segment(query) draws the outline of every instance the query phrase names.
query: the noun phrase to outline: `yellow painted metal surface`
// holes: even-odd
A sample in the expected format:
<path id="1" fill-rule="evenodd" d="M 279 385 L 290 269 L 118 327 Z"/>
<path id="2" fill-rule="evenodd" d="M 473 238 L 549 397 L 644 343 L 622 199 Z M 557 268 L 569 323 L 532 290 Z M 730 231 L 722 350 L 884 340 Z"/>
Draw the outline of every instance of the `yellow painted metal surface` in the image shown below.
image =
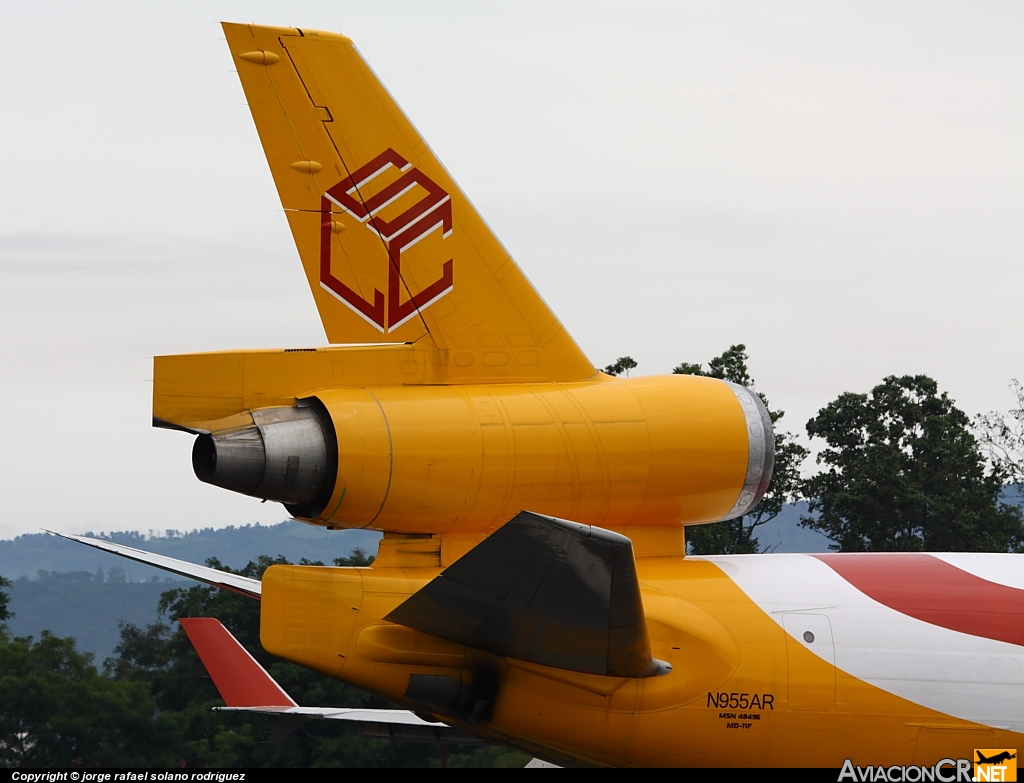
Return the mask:
<path id="1" fill-rule="evenodd" d="M 385 379 L 416 350 L 384 348 L 343 351 L 245 352 L 157 358 L 154 388 L 154 417 L 180 425 L 216 431 L 247 425 L 247 410 L 295 403 L 296 399 L 314 396 L 324 402 L 334 424 L 338 446 L 338 473 L 333 495 L 314 522 L 328 527 L 368 527 L 400 533 L 467 533 L 491 530 L 523 509 L 615 529 L 699 523 L 720 520 L 734 504 L 743 484 L 747 463 L 746 424 L 732 389 L 718 380 L 684 375 L 619 379 L 601 375 L 592 381 L 568 384 L 359 384 L 360 378 Z M 334 375 L 335 361 L 343 363 L 341 377 Z"/>
<path id="2" fill-rule="evenodd" d="M 523 509 L 614 529 L 711 521 L 722 518 L 734 503 L 744 480 L 747 457 L 746 431 L 742 413 L 731 390 L 721 382 L 687 375 L 550 386 L 385 387 L 365 390 L 380 407 L 364 406 L 362 416 L 354 414 L 347 391 L 319 394 L 336 422 L 339 444 L 359 442 L 375 431 L 378 444 L 389 438 L 389 461 L 380 453 L 367 456 L 363 464 L 345 454 L 334 495 L 321 522 L 333 526 L 366 526 L 405 533 L 449 533 L 491 530 Z M 343 491 L 359 499 L 351 518 L 345 500 L 339 502 Z M 367 523 L 365 511 L 378 506 L 379 514 Z M 390 478 L 386 482 L 379 472 L 390 466 Z M 373 481 L 358 481 L 373 472 Z"/>
<path id="3" fill-rule="evenodd" d="M 331 676 L 337 676 L 343 665 L 360 618 L 359 613 L 363 595 L 362 579 L 358 569 L 275 567 L 266 572 L 262 581 L 267 600 L 261 603 L 261 642 L 269 652 Z"/>
<path id="4" fill-rule="evenodd" d="M 490 655 L 385 622 L 382 617 L 439 573 L 440 568 L 329 568 L 273 566 L 264 574 L 261 637 L 268 651 L 322 671 L 411 708 L 420 708 L 404 698 L 411 674 L 442 674 L 468 683 L 482 666 L 499 675 L 499 687 L 492 718 L 485 724 L 465 728 L 565 762 L 623 766 L 786 766 L 839 767 L 847 756 L 875 764 L 935 763 L 940 757 L 970 757 L 974 746 L 1019 747 L 1023 736 L 949 717 L 888 693 L 836 669 L 799 645 L 788 645 L 786 632 L 711 562 L 664 557 L 637 559 L 653 655 L 674 664 L 671 675 L 642 680 L 583 674 Z M 793 679 L 833 689 L 834 701 L 817 707 L 793 702 Z M 295 612 L 295 608 L 328 593 L 329 581 L 337 580 L 349 614 L 339 617 L 340 609 Z M 717 694 L 757 696 L 756 706 L 745 711 L 757 719 L 736 718 L 745 710 L 713 705 Z M 739 720 L 752 725 L 738 731 Z M 302 638 L 303 646 L 285 640 Z"/>

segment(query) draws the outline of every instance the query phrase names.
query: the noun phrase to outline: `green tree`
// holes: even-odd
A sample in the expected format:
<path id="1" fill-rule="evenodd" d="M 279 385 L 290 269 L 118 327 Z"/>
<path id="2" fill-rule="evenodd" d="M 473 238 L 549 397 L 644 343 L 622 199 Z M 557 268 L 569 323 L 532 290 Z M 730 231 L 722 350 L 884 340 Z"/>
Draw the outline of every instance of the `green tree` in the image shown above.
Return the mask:
<path id="1" fill-rule="evenodd" d="M 1014 378 L 1010 383 L 1010 388 L 1016 399 L 1017 407 L 1010 410 L 1008 415 L 994 412 L 977 416 L 974 421 L 974 428 L 981 446 L 994 466 L 1000 470 L 1007 478 L 1019 484 L 1024 484 L 1024 386 Z"/>
<path id="2" fill-rule="evenodd" d="M 736 519 L 703 525 L 688 526 L 686 530 L 687 549 L 691 554 L 743 554 L 761 551 L 756 536 L 757 528 L 777 517 L 787 503 L 797 500 L 800 496 L 800 465 L 810 452 L 794 440 L 794 435 L 775 430 L 775 461 L 771 482 L 761 502 L 749 513 Z M 674 374 L 698 375 L 726 380 L 753 389 L 755 384 L 748 372 L 746 346 L 738 343 L 711 360 L 705 370 L 701 364 L 682 363 L 673 369 Z M 757 393 L 769 411 L 773 427 L 784 417 L 784 411 L 772 409 L 765 395 Z"/>
<path id="3" fill-rule="evenodd" d="M 172 751 L 177 731 L 173 718 L 159 714 L 145 684 L 115 682 L 96 671 L 92 654 L 77 651 L 74 639 L 57 637 L 44 631 L 38 642 L 29 637 L 11 639 L 5 627 L 0 624 L 0 767 L 136 766 L 169 766 L 177 760 Z M 12 617 L 7 607 L 8 595 L 2 588 L 11 586 L 9 581 L 0 577 L 0 621 Z"/>
<path id="4" fill-rule="evenodd" d="M 353 549 L 348 557 L 340 557 L 333 560 L 335 566 L 350 566 L 363 567 L 372 565 L 376 556 L 368 555 L 360 546 Z"/>
<path id="5" fill-rule="evenodd" d="M 278 744 L 265 744 L 275 720 L 243 713 L 215 713 L 212 708 L 223 703 L 177 620 L 182 617 L 215 616 L 299 703 L 309 706 L 391 706 L 352 687 L 267 654 L 259 642 L 260 602 L 228 591 L 199 585 L 164 592 L 158 610 L 171 624 L 159 622 L 145 628 L 123 625 L 121 642 L 107 666 L 114 680 L 147 682 L 159 709 L 177 715 L 184 724 L 179 753 L 189 766 L 309 767 L 314 765 L 365 766 L 402 765 L 388 743 L 365 743 L 357 736 L 325 721 L 313 721 Z M 208 566 L 258 579 L 268 567 L 287 560 L 263 556 L 239 570 L 227 568 L 215 558 L 208 559 Z M 417 745 L 421 757 L 430 754 Z"/>
<path id="6" fill-rule="evenodd" d="M 11 588 L 11 581 L 1 576 L 0 577 L 0 628 L 2 628 L 4 623 L 13 618 L 14 614 L 9 609 L 9 595 L 5 590 Z"/>
<path id="7" fill-rule="evenodd" d="M 616 376 L 624 374 L 628 377 L 629 371 L 637 367 L 638 363 L 633 358 L 628 356 L 618 358 L 615 363 L 611 364 L 604 368 L 604 372 L 609 375 Z"/>
<path id="8" fill-rule="evenodd" d="M 868 394 L 844 393 L 807 423 L 808 434 L 827 443 L 816 459 L 828 469 L 805 482 L 812 514 L 800 523 L 822 532 L 834 542 L 830 548 L 842 551 L 1021 551 L 1024 534 L 1020 509 L 1000 502 L 1004 476 L 999 469 L 986 470 L 984 457 L 970 429 L 968 418 L 929 376 L 887 377 Z"/>

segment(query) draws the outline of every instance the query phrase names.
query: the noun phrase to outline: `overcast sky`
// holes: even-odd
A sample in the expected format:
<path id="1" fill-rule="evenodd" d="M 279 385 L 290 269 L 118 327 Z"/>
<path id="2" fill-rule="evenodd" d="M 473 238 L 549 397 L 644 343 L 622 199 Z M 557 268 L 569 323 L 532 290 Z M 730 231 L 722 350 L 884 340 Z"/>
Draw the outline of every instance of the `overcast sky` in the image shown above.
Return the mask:
<path id="1" fill-rule="evenodd" d="M 9 3 L 3 9 L 8 33 L 0 50 L 0 399 L 3 403 L 0 538 L 49 527 L 64 531 L 178 528 L 280 521 L 284 509 L 200 484 L 191 473 L 189 436 L 150 429 L 151 356 L 163 353 L 323 344 L 325 339 L 218 23 L 219 19 L 335 30 L 348 34 L 596 365 L 632 354 L 642 374 L 667 372 L 680 361 L 706 361 L 735 342 L 747 343 L 757 388 L 788 413 L 782 425 L 794 431 L 843 391 L 867 391 L 888 374 L 928 373 L 970 414 L 1009 407 L 1008 379 L 1024 376 L 1021 299 L 1024 277 L 1024 4 L 1018 3 L 567 3 L 221 2 Z"/>

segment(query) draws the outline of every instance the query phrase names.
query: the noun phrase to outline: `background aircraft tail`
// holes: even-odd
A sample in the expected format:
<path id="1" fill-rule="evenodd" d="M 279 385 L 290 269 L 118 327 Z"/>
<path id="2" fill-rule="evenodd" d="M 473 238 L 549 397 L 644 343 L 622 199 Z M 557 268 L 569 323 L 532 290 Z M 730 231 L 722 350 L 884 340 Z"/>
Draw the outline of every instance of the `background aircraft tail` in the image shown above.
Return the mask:
<path id="1" fill-rule="evenodd" d="M 577 380 L 593 376 L 594 369 L 347 38 L 333 33 L 225 23 L 224 30 L 330 343 L 431 341 L 466 378 L 513 378 Z"/>
<path id="2" fill-rule="evenodd" d="M 180 622 L 226 705 L 222 711 L 251 712 L 277 716 L 277 723 L 267 739 L 269 745 L 281 741 L 311 719 L 339 720 L 360 723 L 363 738 L 466 744 L 483 744 L 485 740 L 438 722 L 427 721 L 408 710 L 299 706 L 216 618 L 180 618 Z"/>
<path id="3" fill-rule="evenodd" d="M 211 618 L 180 618 L 180 622 L 228 707 L 270 707 L 287 708 L 299 706 L 291 698 L 253 657 L 237 641 L 218 620 Z"/>

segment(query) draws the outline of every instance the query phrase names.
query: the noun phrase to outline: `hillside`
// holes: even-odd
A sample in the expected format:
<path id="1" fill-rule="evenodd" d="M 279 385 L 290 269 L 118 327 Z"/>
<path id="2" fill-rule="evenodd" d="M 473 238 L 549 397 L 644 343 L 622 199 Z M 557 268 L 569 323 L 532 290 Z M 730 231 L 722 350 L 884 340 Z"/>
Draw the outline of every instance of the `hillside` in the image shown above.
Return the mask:
<path id="1" fill-rule="evenodd" d="M 291 521 L 285 521 L 275 525 L 249 525 L 216 529 L 208 528 L 186 533 L 170 530 L 161 535 L 144 535 L 136 532 L 84 533 L 114 542 L 196 563 L 203 563 L 207 558 L 216 557 L 228 567 L 239 568 L 260 555 L 283 556 L 293 562 L 305 558 L 330 562 L 337 557 L 347 556 L 357 546 L 375 554 L 380 534 L 372 531 L 354 530 L 335 531 Z M 148 581 L 154 576 L 163 579 L 165 572 L 110 555 L 47 533 L 21 535 L 12 540 L 0 540 L 0 574 L 12 580 L 24 576 L 35 578 L 39 570 L 51 572 L 87 571 L 93 573 L 99 568 L 122 567 L 129 582 Z"/>
<path id="2" fill-rule="evenodd" d="M 828 551 L 829 541 L 823 534 L 817 531 L 800 527 L 799 523 L 800 517 L 808 513 L 807 502 L 786 505 L 776 518 L 758 527 L 756 537 L 760 551 L 770 553 L 815 553 Z"/>
<path id="3" fill-rule="evenodd" d="M 119 622 L 125 622 L 143 626 L 157 621 L 157 605 L 163 591 L 196 583 L 182 580 L 121 583 L 86 581 L 91 575 L 84 572 L 53 575 L 46 579 L 29 580 L 25 576 L 15 581 L 10 591 L 10 605 L 16 616 L 8 624 L 12 635 L 38 637 L 44 629 L 62 637 L 74 636 L 80 649 L 94 654 L 97 665 L 110 656 L 119 640 Z"/>

